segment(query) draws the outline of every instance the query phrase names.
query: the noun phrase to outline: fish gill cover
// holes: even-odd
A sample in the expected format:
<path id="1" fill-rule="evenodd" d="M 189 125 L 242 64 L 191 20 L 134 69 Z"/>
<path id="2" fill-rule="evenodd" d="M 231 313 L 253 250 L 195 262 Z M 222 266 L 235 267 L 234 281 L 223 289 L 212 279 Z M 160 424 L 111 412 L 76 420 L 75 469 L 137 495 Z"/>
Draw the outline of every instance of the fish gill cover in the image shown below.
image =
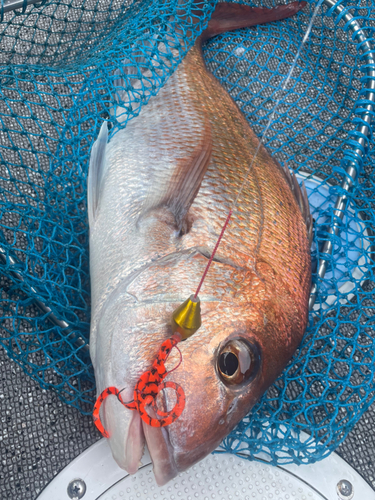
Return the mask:
<path id="1" fill-rule="evenodd" d="M 44 388 L 54 388 L 64 402 L 90 414 L 95 398 L 95 382 L 88 351 L 90 312 L 89 265 L 86 181 L 90 150 L 104 119 L 123 128 L 167 80 L 208 21 L 216 2 L 206 0 L 181 10 L 181 2 L 158 0 L 129 1 L 115 0 L 62 0 L 3 14 L 0 29 L 0 248 L 1 320 L 0 341 L 10 357 Z M 363 154 L 354 158 L 358 174 L 338 236 L 333 237 L 334 248 L 324 280 L 318 280 L 319 290 L 304 340 L 283 374 L 224 442 L 222 449 L 251 457 L 263 450 L 274 463 L 311 462 L 321 458 L 338 446 L 375 397 L 374 382 L 374 265 L 375 182 L 373 143 L 371 132 Z M 358 139 L 356 128 L 363 118 L 361 112 L 366 104 L 366 62 L 359 39 L 354 39 L 345 18 L 323 4 L 292 76 L 287 96 L 277 110 L 265 142 L 272 154 L 305 178 L 316 224 L 312 256 L 315 269 L 322 256 L 322 245 L 329 236 L 328 229 L 336 219 L 333 210 L 347 162 L 354 160 L 350 152 Z M 316 4 L 312 2 L 293 19 L 217 36 L 203 47 L 207 66 L 228 90 L 260 137 L 267 124 L 282 82 L 289 71 Z M 363 28 L 371 44 L 375 26 L 374 2 L 361 0 L 338 2 Z M 118 105 L 115 96 L 119 80 L 117 70 L 124 65 L 136 67 L 134 78 L 127 77 L 125 119 L 118 123 L 110 109 Z M 158 54 L 158 42 L 164 42 L 163 55 Z M 51 311 L 36 306 L 39 301 L 47 305 Z M 255 5 L 274 6 L 270 0 Z"/>

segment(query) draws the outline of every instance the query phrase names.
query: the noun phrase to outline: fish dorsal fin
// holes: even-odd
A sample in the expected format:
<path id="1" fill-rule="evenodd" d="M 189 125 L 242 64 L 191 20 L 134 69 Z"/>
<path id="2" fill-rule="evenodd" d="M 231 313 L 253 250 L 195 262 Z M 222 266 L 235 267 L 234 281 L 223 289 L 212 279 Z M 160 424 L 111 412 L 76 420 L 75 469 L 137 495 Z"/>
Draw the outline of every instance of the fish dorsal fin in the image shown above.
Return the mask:
<path id="1" fill-rule="evenodd" d="M 92 147 L 88 175 L 88 212 L 90 225 L 94 222 L 99 204 L 102 182 L 106 168 L 106 164 L 105 155 L 108 137 L 108 131 L 107 122 L 104 122 L 101 127 L 99 135 Z"/>
<path id="2" fill-rule="evenodd" d="M 208 120 L 205 120 L 202 132 L 192 152 L 188 157 L 178 159 L 172 174 L 166 183 L 164 178 L 153 182 L 151 191 L 146 198 L 143 208 L 141 219 L 152 211 L 165 207 L 173 214 L 177 230 L 181 230 L 183 223 L 188 211 L 199 191 L 200 186 L 209 164 L 211 160 L 212 147 L 211 128 Z"/>
<path id="3" fill-rule="evenodd" d="M 257 25 L 281 20 L 292 16 L 304 8 L 307 3 L 305 1 L 299 2 L 295 1 L 287 5 L 279 5 L 273 8 L 256 7 L 235 3 L 228 3 L 226 2 L 218 3 L 205 30 L 202 34 L 201 40 L 204 41 L 216 35 L 226 32 L 242 28 L 246 28 Z"/>
<path id="4" fill-rule="evenodd" d="M 300 187 L 294 171 L 290 172 L 289 168 L 277 162 L 280 167 L 281 168 L 288 183 L 300 208 L 301 212 L 306 224 L 308 240 L 311 246 L 313 234 L 313 219 L 310 212 L 308 197 L 304 181 Z"/>

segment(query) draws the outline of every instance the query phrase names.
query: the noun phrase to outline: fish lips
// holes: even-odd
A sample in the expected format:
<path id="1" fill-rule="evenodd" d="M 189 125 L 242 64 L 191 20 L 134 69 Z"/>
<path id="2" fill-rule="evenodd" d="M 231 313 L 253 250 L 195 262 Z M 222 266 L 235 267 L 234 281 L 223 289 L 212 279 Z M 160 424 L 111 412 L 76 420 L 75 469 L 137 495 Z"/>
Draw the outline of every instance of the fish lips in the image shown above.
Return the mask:
<path id="1" fill-rule="evenodd" d="M 114 458 L 120 467 L 132 475 L 138 470 L 143 452 L 144 446 L 146 442 L 152 461 L 155 478 L 158 485 L 162 486 L 182 472 L 189 468 L 202 459 L 215 449 L 229 431 L 227 418 L 216 418 L 218 413 L 230 415 L 230 409 L 222 409 L 211 403 L 208 407 L 202 403 L 201 397 L 207 401 L 207 394 L 193 394 L 190 385 L 188 388 L 181 380 L 179 385 L 184 386 L 184 391 L 187 398 L 185 409 L 178 419 L 167 427 L 152 427 L 142 420 L 138 412 L 121 407 L 119 401 L 109 398 L 106 402 L 106 406 L 105 425 L 110 434 L 109 440 Z M 163 391 L 158 399 L 162 409 L 170 408 L 173 399 L 167 391 Z M 148 405 L 147 412 L 151 417 L 155 417 L 152 407 Z M 112 404 L 118 411 L 113 411 Z"/>
<path id="2" fill-rule="evenodd" d="M 201 460 L 215 449 L 216 449 L 222 440 L 222 436 L 218 439 L 217 435 L 212 439 L 206 440 L 203 446 L 198 446 L 191 450 L 182 450 L 178 451 L 173 445 L 173 434 L 169 428 L 165 427 L 161 428 L 157 428 L 149 426 L 143 422 L 143 428 L 151 458 L 153 463 L 153 470 L 156 482 L 160 486 L 164 485 L 175 477 L 180 473 L 188 469 Z"/>
<path id="3" fill-rule="evenodd" d="M 215 449 L 220 443 L 223 436 L 218 437 L 217 432 L 213 432 L 211 436 L 206 436 L 204 443 L 199 443 L 199 438 L 192 439 L 194 446 L 181 446 L 180 439 L 175 437 L 182 437 L 179 429 L 183 429 L 183 423 L 181 422 L 175 422 L 165 427 L 152 427 L 142 421 L 143 430 L 147 445 L 153 464 L 153 470 L 156 481 L 159 486 L 162 486 L 182 472 L 191 467 L 202 459 Z M 182 434 L 187 433 L 183 431 Z"/>
<path id="4" fill-rule="evenodd" d="M 155 478 L 158 485 L 162 486 L 179 474 L 193 466 L 218 447 L 221 442 L 247 412 L 250 406 L 256 402 L 252 400 L 250 388 L 246 388 L 242 391 L 231 391 L 222 383 L 210 363 L 204 363 L 198 356 L 196 361 L 187 366 L 190 360 L 185 360 L 183 369 L 178 369 L 169 375 L 167 379 L 177 383 L 184 389 L 186 400 L 186 405 L 181 415 L 170 425 L 163 427 L 152 427 L 143 422 L 143 430 L 152 461 Z M 175 399 L 169 389 L 162 392 L 161 403 L 163 411 L 173 408 Z M 186 373 L 197 373 L 200 377 L 185 377 Z"/>

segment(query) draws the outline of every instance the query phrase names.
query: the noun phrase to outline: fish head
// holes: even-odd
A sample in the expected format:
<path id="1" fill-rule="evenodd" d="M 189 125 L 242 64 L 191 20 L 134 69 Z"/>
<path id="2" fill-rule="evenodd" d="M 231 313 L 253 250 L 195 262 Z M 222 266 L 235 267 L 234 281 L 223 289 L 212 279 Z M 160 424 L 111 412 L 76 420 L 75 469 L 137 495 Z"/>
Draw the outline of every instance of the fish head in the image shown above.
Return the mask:
<path id="1" fill-rule="evenodd" d="M 162 485 L 203 458 L 217 447 L 220 443 L 248 412 L 281 372 L 298 346 L 306 325 L 306 317 L 296 318 L 296 305 L 287 288 L 278 278 L 271 266 L 264 263 L 251 270 L 223 262 L 214 262 L 201 294 L 202 326 L 193 336 L 178 344 L 181 355 L 174 348 L 166 362 L 167 375 L 165 380 L 178 385 L 183 389 L 186 401 L 182 414 L 167 427 L 152 427 L 142 420 L 137 412 L 126 409 L 117 401 L 112 401 L 105 409 L 105 422 L 109 427 L 111 446 L 118 464 L 132 472 L 136 469 L 146 441 L 152 459 L 157 483 Z M 201 275 L 207 259 L 198 252 L 184 259 L 172 258 L 167 265 L 154 265 L 138 276 L 127 289 L 127 293 L 138 300 L 132 307 L 119 305 L 110 311 L 109 320 L 116 321 L 118 331 L 112 337 L 109 359 L 111 367 L 102 371 L 112 374 L 112 380 L 107 379 L 105 385 L 126 385 L 126 397 L 130 399 L 136 383 L 143 372 L 150 368 L 163 341 L 172 335 L 171 324 L 172 313 L 194 287 L 194 278 Z M 172 387 L 161 392 L 155 402 L 161 411 L 172 411 L 176 401 L 176 392 Z M 153 411 L 150 406 L 147 411 L 153 417 Z M 178 303 L 176 296 L 183 291 Z M 131 423 L 124 424 L 124 417 Z"/>
<path id="2" fill-rule="evenodd" d="M 296 307 L 285 286 L 277 280 L 272 267 L 264 264 L 258 266 L 256 272 L 234 268 L 226 263 L 215 266 L 202 294 L 202 326 L 193 336 L 179 344 L 183 362 L 166 378 L 183 387 L 186 400 L 185 409 L 179 418 L 170 425 L 163 428 L 153 428 L 143 422 L 143 428 L 154 465 L 154 471 L 157 482 L 162 486 L 178 473 L 187 469 L 212 452 L 250 410 L 267 389 L 281 373 L 300 342 L 306 326 L 306 317 L 295 318 Z M 160 403 L 163 408 L 171 411 L 175 402 L 173 388 L 163 391 L 164 400 Z M 222 274 L 227 275 L 225 281 L 225 294 L 218 300 L 213 300 L 215 294 L 220 296 L 220 282 Z M 178 357 L 176 353 L 169 367 L 176 366 Z"/>

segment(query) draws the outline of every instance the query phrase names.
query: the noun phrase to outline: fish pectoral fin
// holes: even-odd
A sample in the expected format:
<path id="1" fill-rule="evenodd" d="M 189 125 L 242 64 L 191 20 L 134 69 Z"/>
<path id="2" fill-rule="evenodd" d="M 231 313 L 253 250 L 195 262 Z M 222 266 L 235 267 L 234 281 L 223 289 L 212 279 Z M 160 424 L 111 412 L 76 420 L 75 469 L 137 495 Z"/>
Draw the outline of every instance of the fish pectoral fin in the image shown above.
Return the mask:
<path id="1" fill-rule="evenodd" d="M 167 179 L 163 178 L 153 183 L 152 190 L 147 197 L 144 204 L 141 219 L 154 211 L 158 211 L 162 208 L 167 208 L 174 218 L 176 229 L 181 230 L 186 216 L 193 202 L 199 191 L 203 179 L 211 160 L 212 146 L 211 127 L 209 121 L 205 120 L 203 125 L 203 129 L 196 145 L 186 158 L 178 159 L 172 175 Z"/>
<path id="2" fill-rule="evenodd" d="M 88 175 L 88 192 L 87 196 L 88 200 L 88 213 L 90 226 L 94 222 L 99 205 L 102 183 L 106 169 L 106 165 L 105 154 L 108 137 L 108 131 L 107 122 L 104 122 L 101 127 L 99 135 L 92 147 Z"/>

